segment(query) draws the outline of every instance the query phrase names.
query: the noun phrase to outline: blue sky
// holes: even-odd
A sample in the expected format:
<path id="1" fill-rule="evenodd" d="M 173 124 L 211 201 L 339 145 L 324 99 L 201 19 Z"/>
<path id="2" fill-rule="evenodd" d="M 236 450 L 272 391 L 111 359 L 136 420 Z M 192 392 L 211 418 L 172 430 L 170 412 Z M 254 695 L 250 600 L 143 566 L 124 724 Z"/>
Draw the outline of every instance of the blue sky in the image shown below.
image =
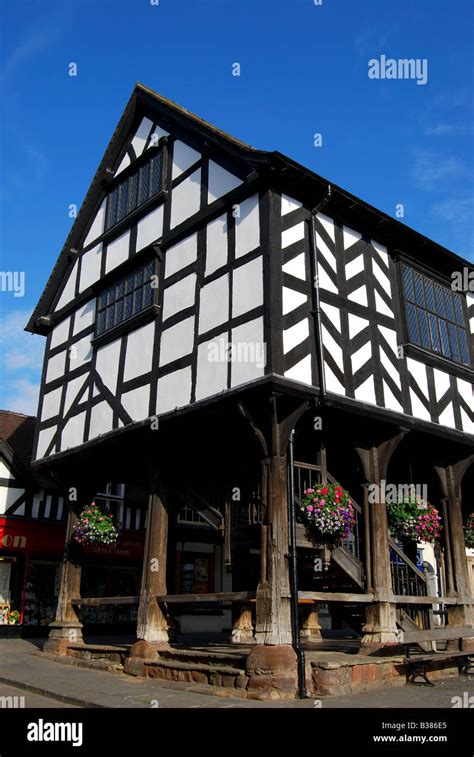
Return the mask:
<path id="1" fill-rule="evenodd" d="M 111 135 L 137 80 L 152 88 L 257 148 L 281 151 L 393 216 L 399 203 L 404 204 L 404 222 L 468 259 L 474 260 L 473 123 L 474 99 L 472 36 L 474 4 L 467 0 L 323 0 L 320 6 L 313 0 L 160 0 L 156 6 L 149 0 L 81 0 L 54 2 L 24 0 L 20 3 L 2 3 L 0 79 L 3 107 L 0 136 L 1 161 L 0 270 L 26 272 L 24 297 L 0 291 L 2 326 L 0 338 L 0 407 L 35 414 L 44 340 L 21 331 L 37 301 L 72 224 L 68 205 L 81 203 Z M 383 55 L 389 58 L 419 58 L 428 60 L 428 82 L 420 86 L 413 80 L 377 80 L 368 78 L 368 60 Z M 70 62 L 78 64 L 77 78 L 67 75 Z M 240 63 L 241 77 L 232 76 L 232 63 Z M 322 133 L 322 147 L 314 147 L 314 133 Z"/>

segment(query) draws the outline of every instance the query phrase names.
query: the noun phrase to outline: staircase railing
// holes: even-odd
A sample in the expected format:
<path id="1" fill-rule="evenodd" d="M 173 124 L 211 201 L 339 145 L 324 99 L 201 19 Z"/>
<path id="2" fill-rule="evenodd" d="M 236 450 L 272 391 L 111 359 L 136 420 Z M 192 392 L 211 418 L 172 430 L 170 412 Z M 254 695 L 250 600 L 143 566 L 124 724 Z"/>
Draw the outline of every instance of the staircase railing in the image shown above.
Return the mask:
<path id="1" fill-rule="evenodd" d="M 392 579 L 392 588 L 395 596 L 420 597 L 429 595 L 427 577 L 403 551 L 390 535 L 389 543 L 392 554 L 390 563 Z M 418 605 L 411 602 L 406 604 L 400 603 L 397 606 L 399 617 L 408 616 L 417 627 L 424 629 L 430 629 L 433 625 L 433 611 L 431 606 L 422 604 Z"/>

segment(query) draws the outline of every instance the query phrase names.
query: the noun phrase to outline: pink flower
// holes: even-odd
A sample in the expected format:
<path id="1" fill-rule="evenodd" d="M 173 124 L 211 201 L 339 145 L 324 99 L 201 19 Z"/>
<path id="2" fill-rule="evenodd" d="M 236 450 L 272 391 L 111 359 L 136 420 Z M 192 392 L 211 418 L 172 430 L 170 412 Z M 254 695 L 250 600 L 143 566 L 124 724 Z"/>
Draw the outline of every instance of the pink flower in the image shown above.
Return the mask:
<path id="1" fill-rule="evenodd" d="M 311 505 L 308 505 L 310 506 L 306 506 L 308 507 L 306 508 L 308 512 L 312 512 L 314 509 L 315 508 Z"/>
<path id="2" fill-rule="evenodd" d="M 323 499 L 321 499 L 319 503 L 322 506 L 327 502 Z"/>

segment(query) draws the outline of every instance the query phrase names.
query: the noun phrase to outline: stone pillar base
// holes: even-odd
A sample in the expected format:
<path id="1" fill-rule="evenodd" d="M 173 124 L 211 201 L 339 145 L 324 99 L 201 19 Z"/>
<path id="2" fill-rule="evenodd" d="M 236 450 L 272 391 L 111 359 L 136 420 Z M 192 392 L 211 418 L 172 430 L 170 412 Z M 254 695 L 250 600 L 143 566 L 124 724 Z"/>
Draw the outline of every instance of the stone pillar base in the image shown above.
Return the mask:
<path id="1" fill-rule="evenodd" d="M 72 644 L 84 644 L 84 640 L 82 634 L 83 625 L 77 621 L 54 621 L 49 625 L 50 631 L 49 636 L 43 646 L 43 651 L 53 654 L 63 656 L 67 655 L 67 649 Z"/>
<path id="2" fill-rule="evenodd" d="M 300 639 L 310 641 L 315 640 L 319 640 L 322 638 L 321 629 L 318 619 L 318 611 L 311 606 L 304 611 L 306 616 L 300 631 Z"/>
<path id="3" fill-rule="evenodd" d="M 243 607 L 238 618 L 236 619 L 229 641 L 236 644 L 244 644 L 255 643 L 253 632 L 251 608 Z"/>
<path id="4" fill-rule="evenodd" d="M 124 672 L 131 675 L 138 676 L 145 676 L 145 667 L 144 660 L 158 659 L 160 651 L 166 651 L 172 649 L 167 641 L 150 642 L 139 638 L 132 646 L 129 652 L 129 656 L 125 659 L 124 666 Z"/>
<path id="5" fill-rule="evenodd" d="M 283 699 L 294 699 L 297 695 L 297 658 L 294 649 L 288 645 L 271 646 L 267 645 L 257 645 L 250 653 L 246 662 L 246 672 L 249 677 L 247 689 L 249 698 L 264 700 Z"/>

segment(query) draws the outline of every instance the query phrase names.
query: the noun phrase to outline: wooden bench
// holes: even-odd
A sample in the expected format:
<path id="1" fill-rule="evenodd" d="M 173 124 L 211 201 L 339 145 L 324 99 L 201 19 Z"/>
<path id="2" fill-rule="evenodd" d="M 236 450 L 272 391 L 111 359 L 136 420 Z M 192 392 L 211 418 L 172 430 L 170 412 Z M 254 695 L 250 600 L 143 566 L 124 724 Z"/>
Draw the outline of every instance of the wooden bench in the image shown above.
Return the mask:
<path id="1" fill-rule="evenodd" d="M 407 666 L 407 683 L 422 685 L 427 684 L 433 686 L 433 682 L 427 678 L 427 666 L 434 661 L 456 659 L 458 663 L 459 674 L 470 675 L 470 671 L 474 666 L 474 651 L 463 650 L 463 638 L 474 638 L 474 627 L 447 627 L 435 629 L 403 632 L 400 639 L 405 647 L 405 655 L 404 662 Z M 449 641 L 454 639 L 458 641 L 458 650 L 435 651 L 428 653 L 424 650 L 412 653 L 411 648 L 424 642 Z M 419 677 L 423 678 L 423 682 L 415 680 Z"/>

